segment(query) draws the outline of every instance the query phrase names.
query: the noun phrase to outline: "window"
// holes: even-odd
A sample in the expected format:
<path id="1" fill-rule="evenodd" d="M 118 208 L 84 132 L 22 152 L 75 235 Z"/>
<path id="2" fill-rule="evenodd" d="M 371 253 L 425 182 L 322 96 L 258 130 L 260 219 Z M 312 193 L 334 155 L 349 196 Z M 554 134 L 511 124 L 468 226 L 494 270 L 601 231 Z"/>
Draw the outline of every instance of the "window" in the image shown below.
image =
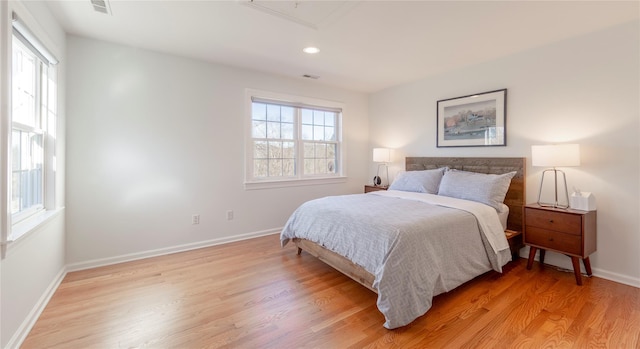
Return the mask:
<path id="1" fill-rule="evenodd" d="M 12 173 L 9 180 L 10 210 L 12 225 L 18 223 L 45 209 L 52 200 L 53 188 L 47 189 L 47 183 L 54 183 L 48 177 L 52 177 L 55 131 L 55 120 L 57 107 L 55 58 L 39 43 L 15 16 L 11 45 L 11 107 L 10 111 L 11 123 L 9 167 Z"/>
<path id="2" fill-rule="evenodd" d="M 341 124 L 342 108 L 333 103 L 292 96 L 276 96 L 272 94 L 267 98 L 258 93 L 249 93 L 251 106 L 250 119 L 250 143 L 247 154 L 247 183 L 279 182 L 279 186 L 284 182 L 294 182 L 340 178 L 343 174 L 341 163 Z"/>

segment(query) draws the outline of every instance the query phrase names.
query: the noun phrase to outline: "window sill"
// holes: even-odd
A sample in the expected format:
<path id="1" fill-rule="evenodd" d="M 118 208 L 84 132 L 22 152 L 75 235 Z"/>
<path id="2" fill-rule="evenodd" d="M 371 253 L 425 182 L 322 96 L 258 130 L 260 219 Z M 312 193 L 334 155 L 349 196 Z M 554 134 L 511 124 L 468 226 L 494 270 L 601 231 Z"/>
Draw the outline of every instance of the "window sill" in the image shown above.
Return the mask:
<path id="1" fill-rule="evenodd" d="M 302 186 L 315 185 L 334 184 L 347 182 L 347 177 L 343 176 L 338 176 L 340 177 L 322 178 L 299 179 L 291 180 L 265 181 L 263 182 L 245 182 L 244 185 L 245 190 L 253 190 L 264 189 L 281 188 Z"/>
<path id="2" fill-rule="evenodd" d="M 36 230 L 43 226 L 54 218 L 58 216 L 64 209 L 64 207 L 51 210 L 46 210 L 20 222 L 16 224 L 11 227 L 11 232 L 7 239 L 7 243 L 14 243 L 23 237 Z"/>

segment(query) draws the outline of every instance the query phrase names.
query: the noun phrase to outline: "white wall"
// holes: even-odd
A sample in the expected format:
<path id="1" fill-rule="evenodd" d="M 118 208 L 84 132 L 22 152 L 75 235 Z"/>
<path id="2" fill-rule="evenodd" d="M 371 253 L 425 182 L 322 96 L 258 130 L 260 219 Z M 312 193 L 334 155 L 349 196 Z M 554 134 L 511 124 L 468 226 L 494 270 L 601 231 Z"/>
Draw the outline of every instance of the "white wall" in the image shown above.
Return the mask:
<path id="1" fill-rule="evenodd" d="M 65 260 L 65 214 L 59 214 L 42 226 L 9 245 L 4 259 L 0 260 L 0 348 L 15 348 L 28 333 L 30 327 L 35 321 L 64 274 Z M 11 34 L 9 19 L 12 11 L 16 11 L 20 17 L 34 33 L 60 61 L 58 68 L 58 123 L 56 147 L 57 160 L 56 181 L 56 205 L 59 209 L 64 206 L 65 128 L 65 49 L 66 39 L 65 34 L 49 12 L 44 2 L 28 2 L 0 1 L 0 17 L 1 35 Z M 1 83 L 8 84 L 9 80 L 3 78 Z M 7 62 L 4 58 L 0 58 L 3 65 Z M 4 47 L 0 52 L 7 52 Z M 2 41 L 4 45 L 11 42 Z M 4 153 L 2 161 L 6 161 Z"/>
<path id="2" fill-rule="evenodd" d="M 570 142 L 580 143 L 582 162 L 580 167 L 566 169 L 569 188 L 573 186 L 595 193 L 598 207 L 597 226 L 598 232 L 597 251 L 591 257 L 594 274 L 640 287 L 640 188 L 638 180 L 640 176 L 640 91 L 639 44 L 640 22 L 630 23 L 511 56 L 381 91 L 370 96 L 370 134 L 373 145 L 396 148 L 395 170 L 403 166 L 404 156 L 524 156 L 530 164 L 530 145 Z M 494 90 L 508 88 L 507 115 L 507 147 L 436 148 L 436 100 Z M 535 202 L 542 169 L 527 167 L 527 202 Z M 569 258 L 549 252 L 546 262 L 571 269 Z"/>
<path id="3" fill-rule="evenodd" d="M 272 231 L 283 226 L 291 212 L 304 201 L 325 195 L 362 192 L 369 161 L 367 95 L 322 86 L 314 81 L 281 78 L 254 72 L 79 37 L 69 36 L 68 55 L 71 68 L 68 75 L 67 180 L 67 261 L 72 269 L 229 240 Z M 245 88 L 251 88 L 342 102 L 346 105 L 343 123 L 348 182 L 339 184 L 244 191 Z M 191 214 L 201 214 L 201 225 L 191 225 Z M 234 220 L 226 221 L 226 210 L 234 210 Z"/>

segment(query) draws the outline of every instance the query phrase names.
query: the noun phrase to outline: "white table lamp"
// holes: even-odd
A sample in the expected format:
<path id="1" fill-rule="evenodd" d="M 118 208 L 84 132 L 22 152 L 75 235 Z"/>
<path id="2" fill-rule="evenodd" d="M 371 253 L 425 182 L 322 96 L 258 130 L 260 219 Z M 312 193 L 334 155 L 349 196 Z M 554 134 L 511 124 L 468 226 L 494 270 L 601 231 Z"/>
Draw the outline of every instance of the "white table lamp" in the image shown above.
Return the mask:
<path id="1" fill-rule="evenodd" d="M 566 176 L 564 172 L 557 169 L 557 167 L 580 166 L 580 150 L 578 144 L 558 144 L 556 145 L 535 145 L 531 147 L 532 155 L 532 166 L 537 167 L 552 167 L 543 171 L 542 175 L 537 203 L 541 206 L 547 207 L 564 208 L 569 208 L 569 198 L 566 181 Z M 552 203 L 542 202 L 541 198 L 544 179 L 546 172 L 554 172 L 554 185 L 555 201 Z M 566 205 L 558 203 L 558 173 L 562 175 L 564 183 L 564 195 L 566 199 Z"/>

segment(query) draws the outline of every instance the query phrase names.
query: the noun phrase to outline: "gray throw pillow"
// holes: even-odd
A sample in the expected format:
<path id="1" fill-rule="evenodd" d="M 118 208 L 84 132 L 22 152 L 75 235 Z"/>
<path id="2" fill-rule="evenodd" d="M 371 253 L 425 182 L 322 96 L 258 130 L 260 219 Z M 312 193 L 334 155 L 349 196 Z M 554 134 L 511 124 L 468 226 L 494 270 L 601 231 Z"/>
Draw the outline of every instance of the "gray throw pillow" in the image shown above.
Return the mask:
<path id="1" fill-rule="evenodd" d="M 389 187 L 389 190 L 395 190 L 433 194 L 437 194 L 440 183 L 444 173 L 447 168 L 441 168 L 432 170 L 413 171 L 401 172 Z"/>
<path id="2" fill-rule="evenodd" d="M 444 173 L 439 189 L 438 195 L 446 196 L 474 201 L 486 204 L 493 207 L 499 212 L 501 208 L 505 197 L 510 185 L 511 180 L 516 173 L 515 171 L 499 175 L 493 174 L 486 174 L 455 170 L 451 170 Z"/>

